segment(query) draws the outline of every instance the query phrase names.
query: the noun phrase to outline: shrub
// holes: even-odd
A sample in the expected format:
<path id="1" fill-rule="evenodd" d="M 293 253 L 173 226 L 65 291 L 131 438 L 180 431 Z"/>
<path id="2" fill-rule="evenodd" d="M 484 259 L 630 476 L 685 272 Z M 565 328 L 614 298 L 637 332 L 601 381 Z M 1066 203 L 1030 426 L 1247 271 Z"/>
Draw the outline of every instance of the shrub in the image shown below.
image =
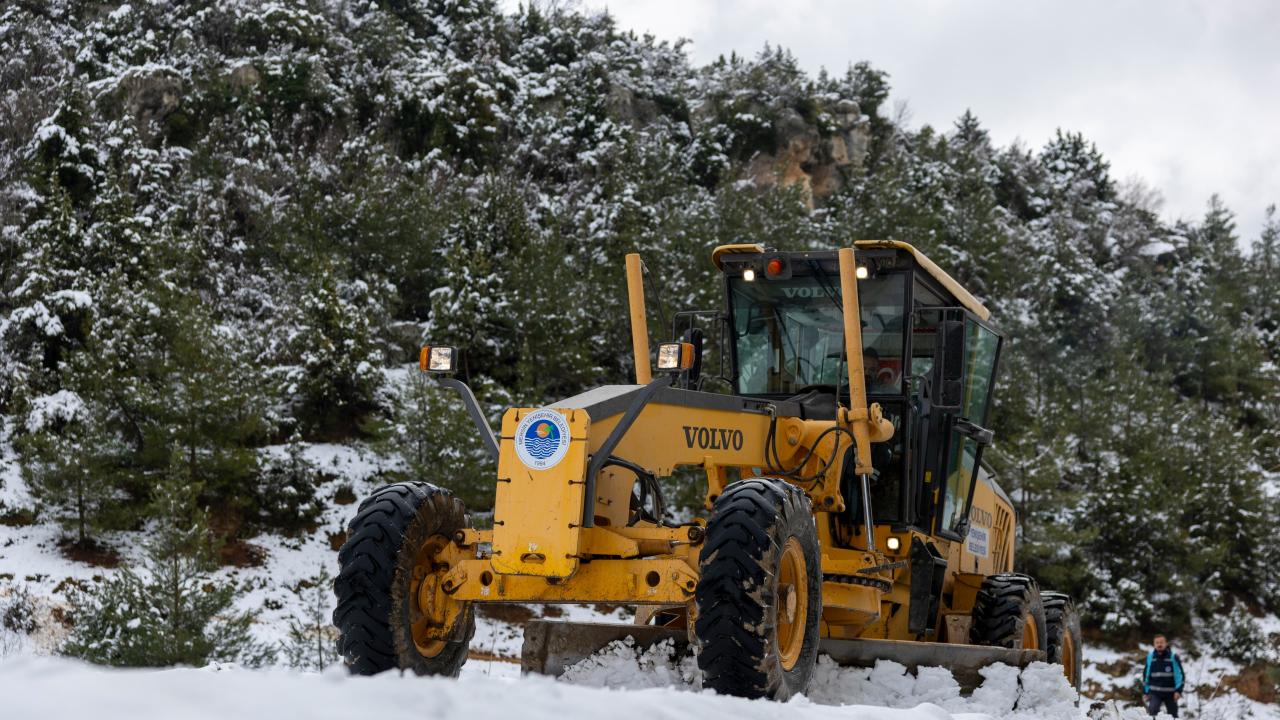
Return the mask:
<path id="1" fill-rule="evenodd" d="M 304 447 L 299 436 L 295 434 L 288 444 L 284 457 L 272 458 L 266 462 L 256 487 L 255 501 L 259 523 L 269 528 L 281 530 L 287 533 L 295 533 L 313 524 L 323 510 L 323 505 L 316 496 L 317 468 L 303 453 Z"/>

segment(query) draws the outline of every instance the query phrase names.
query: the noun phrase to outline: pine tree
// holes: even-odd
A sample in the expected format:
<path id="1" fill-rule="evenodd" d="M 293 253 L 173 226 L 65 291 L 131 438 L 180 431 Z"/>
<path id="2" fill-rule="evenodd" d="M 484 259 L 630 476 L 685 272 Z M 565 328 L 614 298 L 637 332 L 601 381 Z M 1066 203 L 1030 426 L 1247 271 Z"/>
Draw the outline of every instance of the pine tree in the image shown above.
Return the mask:
<path id="1" fill-rule="evenodd" d="M 1268 329 L 1274 333 L 1280 324 L 1280 278 L 1280 219 L 1273 204 L 1266 209 L 1264 225 L 1259 237 L 1253 243 L 1251 255 L 1252 277 L 1250 285 L 1254 290 L 1253 302 L 1260 308 L 1259 315 L 1268 322 Z M 1280 355 L 1280 343 L 1272 350 Z"/>
<path id="2" fill-rule="evenodd" d="M 491 178 L 484 181 L 478 193 L 459 213 L 447 229 L 439 246 L 440 258 L 436 287 L 429 294 L 431 305 L 423 341 L 457 345 L 464 348 L 460 373 L 464 379 L 472 378 L 482 369 L 496 379 L 510 383 L 519 348 L 513 337 L 515 332 L 514 311 L 522 306 L 516 303 L 512 273 L 518 271 L 517 263 L 532 240 L 533 232 L 520 196 L 506 178 Z M 541 298 L 541 302 L 551 304 L 552 298 Z"/>
<path id="3" fill-rule="evenodd" d="M 237 662 L 255 667 L 270 661 L 274 653 L 254 640 L 250 631 L 255 615 L 234 610 L 238 589 L 213 578 L 216 554 L 203 513 L 195 507 L 198 486 L 186 484 L 183 459 L 176 455 L 170 472 L 157 483 L 152 513 L 158 523 L 145 544 L 141 566 L 127 567 L 75 597 L 75 627 L 62 652 L 100 664 L 139 667 L 158 667 L 176 665 L 201 666 L 210 662 Z"/>
<path id="4" fill-rule="evenodd" d="M 237 338 L 215 324 L 190 296 L 159 298 L 168 327 L 167 352 L 152 355 L 146 372 L 156 379 L 147 396 L 148 414 L 154 419 L 147 442 L 152 450 L 167 446 L 181 453 L 186 481 L 204 488 L 204 499 L 224 507 L 241 508 L 260 467 L 251 445 L 265 436 L 266 395 L 263 386 L 251 371 L 251 360 L 237 351 Z"/>
<path id="5" fill-rule="evenodd" d="M 970 108 L 966 109 L 962 116 L 955 121 L 955 137 L 961 147 L 974 149 L 985 153 L 991 150 L 989 133 L 981 124 Z"/>
<path id="6" fill-rule="evenodd" d="M 70 194 L 53 182 L 48 196 L 42 198 L 29 225 L 19 239 L 20 253 L 0 277 L 0 371 L 0 407 L 21 410 L 24 397 L 58 391 L 58 369 L 60 364 L 83 343 L 93 308 L 84 274 L 83 236 L 85 229 L 72 204 Z"/>
<path id="7" fill-rule="evenodd" d="M 257 512 L 257 521 L 265 527 L 289 533 L 295 533 L 304 529 L 318 518 L 324 508 L 316 494 L 318 471 L 314 464 L 304 455 L 305 447 L 300 433 L 296 431 L 288 440 L 285 457 L 266 462 L 258 479 L 254 501 Z"/>
<path id="8" fill-rule="evenodd" d="M 1251 278 L 1253 313 L 1258 340 L 1265 349 L 1266 362 L 1259 368 L 1260 382 L 1257 410 L 1262 426 L 1271 430 L 1260 435 L 1259 452 L 1263 469 L 1273 477 L 1280 477 L 1280 289 L 1280 219 L 1276 215 L 1276 207 L 1272 205 L 1267 208 L 1264 226 L 1259 238 L 1254 242 L 1251 255 Z M 1280 601 L 1280 584 L 1276 584 L 1276 596 Z M 1280 542 L 1276 542 L 1276 552 L 1280 553 Z"/>
<path id="9" fill-rule="evenodd" d="M 27 433 L 19 437 L 14 445 L 23 458 L 22 469 L 26 480 L 40 502 L 42 515 L 47 510 L 75 535 L 74 546 L 83 550 L 93 547 L 99 531 L 117 524 L 122 515 L 122 495 L 115 482 L 113 471 L 121 456 L 128 454 L 128 449 L 107 425 L 103 408 L 95 402 L 87 402 L 74 392 L 63 390 L 34 400 L 25 427 Z"/>
<path id="10" fill-rule="evenodd" d="M 281 650 L 288 665 L 295 668 L 318 671 L 322 671 L 340 659 L 337 650 L 337 628 L 331 624 L 332 608 L 332 578 L 322 565 L 318 574 L 303 582 L 299 588 L 299 593 L 307 593 L 310 597 L 303 616 L 289 618 L 288 638 L 281 643 Z"/>
<path id="11" fill-rule="evenodd" d="M 362 280 L 343 281 L 334 265 L 322 262 L 308 282 L 301 296 L 301 327 L 292 339 L 291 348 L 296 355 L 298 368 L 290 377 L 290 391 L 298 405 L 296 416 L 313 435 L 322 437 L 352 433 L 364 417 L 379 408 L 378 392 L 383 382 L 381 371 L 384 355 L 377 336 L 384 306 L 375 295 L 377 288 Z"/>

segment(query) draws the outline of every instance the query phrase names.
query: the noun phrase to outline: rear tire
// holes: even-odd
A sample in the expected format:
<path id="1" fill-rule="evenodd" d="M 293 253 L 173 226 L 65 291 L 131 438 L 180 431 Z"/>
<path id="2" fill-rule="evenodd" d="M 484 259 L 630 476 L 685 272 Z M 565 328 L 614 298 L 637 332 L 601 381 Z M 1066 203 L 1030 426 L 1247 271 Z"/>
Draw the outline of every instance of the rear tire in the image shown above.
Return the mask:
<path id="1" fill-rule="evenodd" d="M 1045 591 L 1042 595 L 1046 618 L 1047 638 L 1046 648 L 1048 662 L 1062 665 L 1068 681 L 1079 695 L 1081 685 L 1083 649 L 1079 616 L 1070 597 L 1063 593 Z"/>
<path id="2" fill-rule="evenodd" d="M 1007 573 L 988 576 L 984 580 L 972 611 L 970 642 L 974 644 L 1008 648 L 1045 650 L 1047 646 L 1047 627 L 1045 611 L 1038 585 L 1033 578 L 1020 574 Z"/>
<path id="3" fill-rule="evenodd" d="M 820 551 L 810 501 L 800 489 L 777 479 L 749 479 L 732 484 L 715 501 L 700 559 L 700 577 L 695 593 L 697 612 L 694 633 L 704 686 L 722 694 L 744 697 L 785 699 L 805 691 L 816 661 L 822 605 Z"/>
<path id="4" fill-rule="evenodd" d="M 333 585 L 338 602 L 332 618 L 339 631 L 339 653 L 352 674 L 371 675 L 397 668 L 423 675 L 457 676 L 467 657 L 469 643 L 476 627 L 470 602 L 462 609 L 450 638 L 436 644 L 434 651 L 424 654 L 412 637 L 411 618 L 417 611 L 413 574 L 416 552 L 435 536 L 451 539 L 455 533 L 469 525 L 464 504 L 444 489 L 422 482 L 405 482 L 383 486 L 363 501 L 348 528 L 348 538 L 339 552 L 340 571 Z"/>

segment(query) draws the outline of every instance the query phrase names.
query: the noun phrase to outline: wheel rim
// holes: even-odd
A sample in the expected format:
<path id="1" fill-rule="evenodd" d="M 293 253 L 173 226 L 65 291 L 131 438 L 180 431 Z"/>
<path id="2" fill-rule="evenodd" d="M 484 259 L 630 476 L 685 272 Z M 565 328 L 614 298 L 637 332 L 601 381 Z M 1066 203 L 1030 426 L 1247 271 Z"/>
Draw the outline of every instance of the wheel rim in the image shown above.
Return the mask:
<path id="1" fill-rule="evenodd" d="M 1076 650 L 1074 646 L 1074 639 L 1070 632 L 1063 632 L 1062 639 L 1061 658 L 1065 674 L 1070 685 L 1074 688 L 1078 686 L 1078 680 L 1075 659 Z"/>
<path id="2" fill-rule="evenodd" d="M 778 654 L 783 669 L 789 671 L 795 667 L 800 658 L 804 643 L 808 604 L 807 569 L 802 549 L 797 538 L 791 536 L 784 546 L 779 565 L 775 595 Z"/>
<path id="3" fill-rule="evenodd" d="M 439 584 L 449 568 L 447 564 L 437 562 L 437 556 L 448 540 L 441 535 L 432 537 L 419 548 L 415 556 L 408 598 L 410 634 L 416 649 L 424 658 L 431 658 L 440 654 L 447 646 L 447 640 L 431 637 L 427 634 L 431 628 L 439 625 L 438 617 L 451 615 L 446 608 L 423 607 L 422 597 L 431 597 L 435 603 L 457 603 L 440 590 Z M 455 622 L 462 622 L 464 613 L 457 612 Z"/>
<path id="4" fill-rule="evenodd" d="M 1039 639 L 1038 624 L 1034 616 L 1030 612 L 1025 616 L 1022 637 L 1022 649 L 1029 649 L 1036 650 L 1040 649 Z"/>

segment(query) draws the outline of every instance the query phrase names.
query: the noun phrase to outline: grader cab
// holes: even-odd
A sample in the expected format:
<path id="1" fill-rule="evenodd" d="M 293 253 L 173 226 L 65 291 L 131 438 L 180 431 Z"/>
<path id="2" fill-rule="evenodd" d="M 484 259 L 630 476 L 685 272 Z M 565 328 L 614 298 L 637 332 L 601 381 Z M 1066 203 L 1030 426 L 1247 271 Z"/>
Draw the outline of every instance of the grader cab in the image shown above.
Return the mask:
<path id="1" fill-rule="evenodd" d="M 1014 572 L 1013 504 L 982 463 L 1001 341 L 981 303 L 915 248 L 896 241 L 860 241 L 839 251 L 777 252 L 756 244 L 721 246 L 712 255 L 728 293 L 723 309 L 677 313 L 672 341 L 659 344 L 654 378 L 639 256 L 628 256 L 626 269 L 637 384 L 603 386 L 540 408 L 509 408 L 496 438 L 466 385 L 455 378 L 457 348 L 424 347 L 420 367 L 458 391 L 497 467 L 493 529 L 472 528 L 463 505 L 442 486 L 417 481 L 381 487 L 360 505 L 341 551 L 335 617 L 346 665 L 360 675 L 401 667 L 422 674 L 456 675 L 467 656 L 477 603 L 605 603 L 636 606 L 636 626 L 531 622 L 522 660 L 527 670 L 555 674 L 612 640 L 630 636 L 643 645 L 667 638 L 697 654 L 705 687 L 738 696 L 784 698 L 804 691 L 820 650 L 842 663 L 867 664 L 881 658 L 952 668 L 962 686 L 976 686 L 981 668 L 996 661 L 1022 666 L 1038 658 L 1062 664 L 1068 680 L 1079 688 L 1081 647 L 1078 618 L 1067 596 L 1041 591 L 1034 579 Z M 706 517 L 675 523 L 666 511 L 661 481 L 678 476 L 705 478 Z M 730 393 L 707 392 L 703 364 L 707 331 L 718 333 L 719 377 Z"/>

